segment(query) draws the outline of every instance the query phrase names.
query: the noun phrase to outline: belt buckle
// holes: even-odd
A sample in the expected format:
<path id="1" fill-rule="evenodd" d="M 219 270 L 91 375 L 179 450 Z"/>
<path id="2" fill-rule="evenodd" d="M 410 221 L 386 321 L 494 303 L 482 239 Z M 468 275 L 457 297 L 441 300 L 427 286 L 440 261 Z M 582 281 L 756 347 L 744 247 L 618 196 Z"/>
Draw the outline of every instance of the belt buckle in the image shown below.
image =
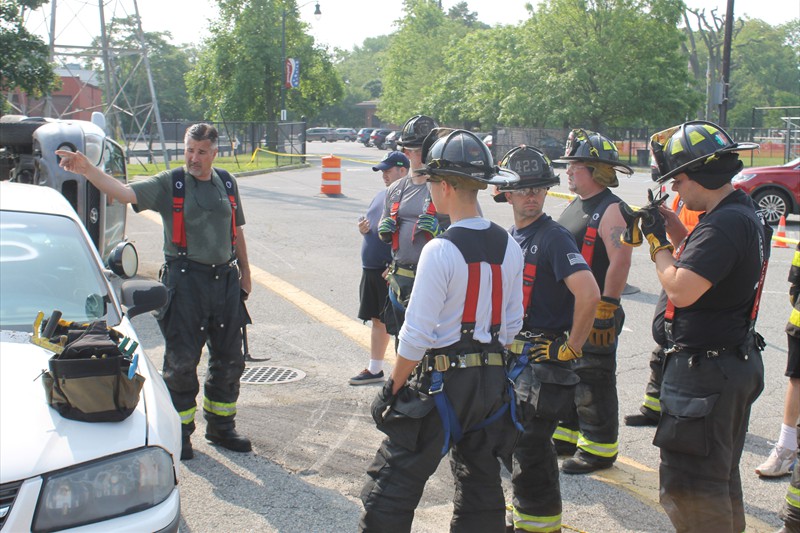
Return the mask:
<path id="1" fill-rule="evenodd" d="M 467 368 L 466 354 L 459 354 L 458 357 L 458 368 L 462 369 Z"/>

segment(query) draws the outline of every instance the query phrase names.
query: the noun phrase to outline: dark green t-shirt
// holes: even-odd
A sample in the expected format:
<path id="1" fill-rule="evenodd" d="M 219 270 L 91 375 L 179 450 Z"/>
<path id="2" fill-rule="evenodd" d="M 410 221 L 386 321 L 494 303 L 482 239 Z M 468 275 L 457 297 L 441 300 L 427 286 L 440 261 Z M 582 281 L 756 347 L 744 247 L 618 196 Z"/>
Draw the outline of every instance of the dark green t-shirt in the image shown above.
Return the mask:
<path id="1" fill-rule="evenodd" d="M 220 264 L 229 261 L 233 255 L 231 237 L 231 206 L 227 196 L 226 187 L 215 170 L 210 181 L 199 181 L 186 171 L 185 176 L 184 222 L 186 231 L 188 259 L 205 264 Z M 177 258 L 177 248 L 172 242 L 172 180 L 171 171 L 164 171 L 156 175 L 130 184 L 137 197 L 137 203 L 132 206 L 136 212 L 148 209 L 158 212 L 162 217 L 164 233 L 164 254 L 167 259 Z M 236 180 L 232 178 L 236 202 L 236 227 L 244 226 L 245 220 Z"/>

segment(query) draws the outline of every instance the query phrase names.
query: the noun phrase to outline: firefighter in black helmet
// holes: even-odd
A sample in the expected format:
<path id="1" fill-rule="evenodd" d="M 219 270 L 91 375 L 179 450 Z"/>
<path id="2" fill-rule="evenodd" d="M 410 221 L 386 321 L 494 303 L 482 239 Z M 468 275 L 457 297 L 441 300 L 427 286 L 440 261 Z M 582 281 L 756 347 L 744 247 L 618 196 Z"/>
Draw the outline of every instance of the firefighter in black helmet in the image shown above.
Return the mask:
<path id="1" fill-rule="evenodd" d="M 519 179 L 514 173 L 495 167 L 488 149 L 474 134 L 461 130 L 433 130 L 423 146 L 428 184 L 438 210 L 451 216 L 453 223 L 448 230 L 425 245 L 420 258 L 416 282 L 400 337 L 397 362 L 391 377 L 372 405 L 372 414 L 380 430 L 387 434 L 368 470 L 368 480 L 361 494 L 364 507 L 359 526 L 361 532 L 410 532 L 415 510 L 426 483 L 443 457 L 451 450 L 455 487 L 451 530 L 469 533 L 503 533 L 505 508 L 498 458 L 510 454 L 517 435 L 510 408 L 512 392 L 505 373 L 504 346 L 510 344 L 522 325 L 522 252 L 507 232 L 479 215 L 477 193 L 491 184 L 504 185 Z"/>
<path id="2" fill-rule="evenodd" d="M 582 378 L 575 392 L 575 409 L 558 427 L 554 436 L 559 453 L 573 456 L 563 461 L 561 471 L 571 474 L 582 474 L 612 466 L 618 454 L 618 400 L 616 386 L 616 353 L 624 316 L 620 300 L 630 267 L 631 249 L 620 242 L 620 236 L 625 226 L 622 211 L 624 202 L 609 189 L 620 185 L 616 173 L 631 174 L 633 169 L 621 163 L 614 143 L 602 134 L 576 128 L 569 135 L 564 156 L 555 162 L 567 163 L 569 190 L 577 195 L 559 218 L 559 222 L 572 233 L 583 257 L 590 266 L 601 292 L 601 300 L 597 306 L 593 327 L 583 348 L 583 357 L 572 362 L 573 370 Z"/>
<path id="3" fill-rule="evenodd" d="M 514 531 L 561 532 L 562 505 L 557 456 L 551 439 L 560 417 L 568 414 L 573 405 L 575 386 L 579 379 L 568 362 L 582 355 L 582 348 L 591 330 L 600 293 L 590 268 L 579 252 L 572 234 L 542 211 L 549 188 L 560 183 L 548 157 L 535 147 L 521 146 L 509 151 L 500 161 L 500 167 L 512 170 L 521 176 L 519 182 L 499 189 L 494 201 L 511 203 L 515 225 L 508 231 L 522 249 L 525 259 L 523 282 L 523 301 L 525 316 L 522 329 L 511 345 L 510 377 L 514 380 L 520 416 L 523 420 L 524 431 L 513 453 L 513 467 L 507 459 L 506 464 L 512 472 L 513 499 L 512 516 Z"/>
<path id="4" fill-rule="evenodd" d="M 404 321 L 405 311 L 413 286 L 417 263 L 423 246 L 449 226 L 449 218 L 439 213 L 432 201 L 426 182 L 426 176 L 421 173 L 422 161 L 421 157 L 423 140 L 437 125 L 433 118 L 423 115 L 417 115 L 408 120 L 404 126 L 398 144 L 409 159 L 411 171 L 408 175 L 392 184 L 387 191 L 382 217 L 378 229 L 379 238 L 392 245 L 392 262 L 388 270 L 389 295 L 383 313 L 387 333 L 397 336 Z"/>
<path id="5" fill-rule="evenodd" d="M 746 529 L 739 466 L 752 404 L 763 389 L 762 338 L 754 330 L 759 297 L 768 259 L 771 231 L 745 192 L 734 189 L 730 181 L 743 168 L 737 151 L 756 149 L 755 143 L 735 143 L 721 127 L 709 122 L 691 121 L 653 135 L 651 145 L 663 182 L 672 179 L 672 190 L 679 193 L 688 209 L 706 212 L 675 251 L 666 236 L 664 221 L 658 209 L 648 208 L 641 220 L 642 233 L 648 242 L 662 290 L 653 321 L 653 340 L 666 347 L 661 398 L 661 416 L 653 443 L 661 449 L 660 476 L 660 501 L 678 532 L 740 532 Z"/>

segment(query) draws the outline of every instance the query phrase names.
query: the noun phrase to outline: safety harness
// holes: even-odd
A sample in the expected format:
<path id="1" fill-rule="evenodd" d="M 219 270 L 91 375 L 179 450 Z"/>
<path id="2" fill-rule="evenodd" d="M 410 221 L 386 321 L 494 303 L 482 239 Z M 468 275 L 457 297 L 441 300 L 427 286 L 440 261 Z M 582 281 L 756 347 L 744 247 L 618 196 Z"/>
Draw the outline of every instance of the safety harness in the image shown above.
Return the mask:
<path id="1" fill-rule="evenodd" d="M 620 201 L 614 194 L 608 194 L 598 205 L 592 215 L 587 226 L 583 239 L 583 243 L 581 249 L 581 254 L 584 258 L 591 269 L 595 243 L 597 238 L 599 225 L 605 210 L 611 205 Z"/>
<path id="2" fill-rule="evenodd" d="M 753 338 L 757 345 L 763 344 L 763 339 L 759 339 L 760 335 L 754 331 L 769 260 L 770 247 L 764 245 L 772 240 L 772 228 L 765 223 L 761 214 L 757 214 L 762 223 L 763 231 L 758 234 L 760 248 L 763 252 L 763 258 L 760 275 L 748 323 L 748 334 Z M 675 306 L 671 299 L 667 298 L 664 320 L 664 326 L 665 334 L 669 347 L 665 352 L 667 354 L 679 351 L 683 348 L 675 344 L 673 332 L 673 324 L 675 313 Z M 683 252 L 691 234 L 695 230 L 693 228 L 674 252 L 674 256 L 677 261 Z M 709 357 L 717 357 L 724 349 L 701 350 L 700 355 L 704 354 Z M 730 208 L 749 215 L 750 208 L 740 204 L 731 204 Z"/>
<path id="3" fill-rule="evenodd" d="M 481 430 L 498 420 L 509 410 L 514 424 L 520 432 L 524 430 L 517 418 L 514 391 L 511 381 L 507 383 L 508 401 L 486 419 L 464 431 L 461 426 L 451 402 L 444 391 L 444 371 L 479 366 L 504 366 L 503 348 L 499 341 L 499 333 L 501 325 L 503 295 L 502 284 L 502 265 L 509 236 L 507 232 L 492 222 L 488 230 L 474 230 L 460 227 L 452 228 L 437 237 L 449 240 L 457 247 L 467 264 L 468 274 L 467 288 L 461 326 L 461 340 L 451 347 L 429 350 L 422 362 L 421 369 L 432 374 L 429 394 L 433 396 L 444 429 L 444 442 L 441 455 L 447 454 L 451 439 L 454 445 L 462 439 L 465 433 Z M 491 267 L 491 320 L 490 327 L 491 341 L 485 344 L 475 341 L 473 337 L 476 325 L 477 306 L 480 289 L 481 265 L 484 261 Z M 477 353 L 465 353 L 473 350 Z"/>
<path id="4" fill-rule="evenodd" d="M 172 171 L 172 203 L 173 207 L 172 226 L 172 243 L 176 245 L 178 249 L 178 256 L 187 257 L 187 245 L 184 214 L 185 190 L 185 170 L 183 166 Z M 226 189 L 227 194 L 231 207 L 231 238 L 232 248 L 236 243 L 236 219 L 235 215 L 237 206 L 233 181 L 233 177 L 226 170 L 216 168 L 212 169 L 219 175 Z"/>

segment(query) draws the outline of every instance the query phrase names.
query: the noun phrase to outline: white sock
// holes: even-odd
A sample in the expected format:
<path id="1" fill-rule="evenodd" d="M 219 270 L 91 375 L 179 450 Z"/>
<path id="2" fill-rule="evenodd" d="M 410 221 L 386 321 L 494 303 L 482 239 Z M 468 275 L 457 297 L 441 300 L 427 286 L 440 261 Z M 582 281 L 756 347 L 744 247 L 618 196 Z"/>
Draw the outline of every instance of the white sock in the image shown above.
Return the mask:
<path id="1" fill-rule="evenodd" d="M 368 371 L 372 374 L 376 374 L 382 371 L 383 367 L 383 360 L 374 360 L 370 359 L 368 367 Z"/>
<path id="2" fill-rule="evenodd" d="M 777 444 L 783 448 L 793 451 L 797 449 L 797 426 L 789 426 L 782 423 L 780 435 Z"/>

